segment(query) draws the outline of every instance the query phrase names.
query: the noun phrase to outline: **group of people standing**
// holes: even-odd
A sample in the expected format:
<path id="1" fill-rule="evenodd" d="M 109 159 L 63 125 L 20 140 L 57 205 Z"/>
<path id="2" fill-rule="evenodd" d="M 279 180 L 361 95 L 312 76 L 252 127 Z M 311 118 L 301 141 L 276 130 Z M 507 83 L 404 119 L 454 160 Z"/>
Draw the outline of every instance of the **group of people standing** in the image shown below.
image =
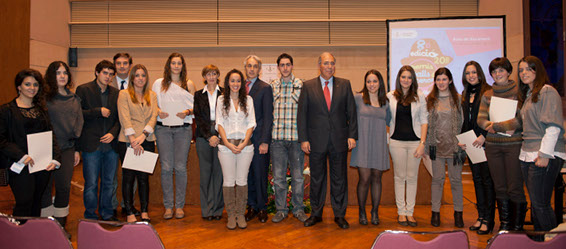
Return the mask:
<path id="1" fill-rule="evenodd" d="M 507 58 L 495 58 L 488 67 L 495 82 L 490 87 L 479 63 L 471 61 L 465 65 L 462 80 L 465 90 L 459 95 L 449 68 L 440 68 L 435 72 L 433 89 L 427 97 L 419 90 L 416 74 L 411 66 L 403 66 L 396 75 L 395 90 L 388 92 L 382 74 L 373 68 L 366 73 L 362 90 L 354 95 L 349 80 L 335 77 L 336 58 L 327 51 L 318 57 L 319 76 L 304 82 L 293 75 L 293 58 L 284 52 L 276 60 L 281 77 L 268 84 L 258 78 L 263 63 L 259 57 L 251 55 L 244 59 L 244 70 L 233 69 L 226 74 L 221 88 L 220 71 L 215 65 L 207 65 L 201 70 L 205 87 L 199 91 L 187 76 L 187 64 L 182 54 L 172 53 L 165 62 L 163 77 L 155 81 L 150 89 L 148 70 L 141 64 L 133 65 L 132 57 L 126 53 L 117 53 L 112 62 L 104 60 L 96 64 L 94 81 L 77 86 L 75 94 L 69 66 L 58 60 L 49 65 L 44 78 L 37 70 L 27 69 L 18 73 L 15 80 L 18 96 L 0 108 L 0 149 L 4 166 L 25 165 L 20 173 L 10 169 L 9 182 L 16 200 L 13 216 L 54 216 L 64 227 L 69 210 L 70 183 L 74 167 L 83 159 L 85 219 L 117 220 L 116 210 L 119 204 L 116 198 L 118 161 L 123 162 L 128 148 L 138 155 L 146 151 L 159 152 L 164 211 L 163 219 L 183 218 L 187 180 L 187 161 L 195 123 L 195 138 L 200 171 L 200 196 L 201 214 L 204 220 L 220 220 L 226 208 L 228 229 L 247 228 L 247 222 L 257 217 L 260 222 L 267 222 L 267 175 L 271 161 L 277 213 L 271 219 L 276 223 L 288 218 L 286 169 L 291 173 L 293 216 L 309 227 L 321 222 L 326 195 L 327 175 L 330 174 L 330 196 L 336 224 L 341 228 L 350 227 L 345 218 L 347 203 L 347 154 L 352 149 L 350 165 L 358 168 L 357 196 L 359 207 L 359 224 L 380 224 L 378 212 L 382 187 L 381 174 L 390 168 L 389 153 L 393 164 L 398 222 L 404 226 L 418 226 L 414 214 L 419 164 L 423 157 L 432 161 L 431 225 L 439 227 L 441 200 L 445 176 L 448 171 L 454 206 L 454 226 L 463 227 L 462 167 L 466 159 L 465 147 L 455 136 L 472 129 L 477 137 L 472 146 L 485 147 L 487 162 L 470 165 L 477 199 L 478 219 L 470 228 L 481 234 L 490 233 L 494 227 L 495 207 L 497 202 L 501 230 L 522 230 L 527 206 L 523 186 L 525 182 L 530 195 L 535 230 L 550 230 L 557 225 L 550 204 L 553 183 L 566 157 L 561 98 L 549 82 L 544 68 L 538 57 L 526 56 L 519 63 L 519 83 L 509 80 L 513 68 Z M 122 168 L 122 210 L 128 222 L 137 222 L 136 215 L 148 223 L 149 173 Z M 30 174 L 28 169 L 35 164 L 27 153 L 26 135 L 53 129 L 53 160 L 45 171 Z M 502 122 L 490 122 L 490 105 L 492 96 L 519 101 L 515 118 Z M 304 179 L 304 154 L 309 154 L 311 178 L 310 193 L 312 212 L 309 218 L 305 213 L 303 201 Z M 371 189 L 372 204 L 369 220 L 366 212 L 366 198 Z M 140 211 L 133 207 L 135 191 L 139 193 Z M 166 121 L 172 118 L 180 120 L 175 126 Z M 56 185 L 53 199 L 51 186 Z"/>

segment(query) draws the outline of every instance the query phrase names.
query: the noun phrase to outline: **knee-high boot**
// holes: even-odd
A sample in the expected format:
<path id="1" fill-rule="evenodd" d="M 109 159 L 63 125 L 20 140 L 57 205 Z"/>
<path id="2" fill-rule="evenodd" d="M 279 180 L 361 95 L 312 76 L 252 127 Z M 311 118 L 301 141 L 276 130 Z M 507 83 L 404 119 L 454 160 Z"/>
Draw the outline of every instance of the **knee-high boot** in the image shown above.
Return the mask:
<path id="1" fill-rule="evenodd" d="M 526 202 L 522 203 L 509 202 L 511 203 L 512 216 L 511 214 L 512 220 L 512 225 L 511 229 L 514 231 L 522 231 L 526 214 L 527 208 L 527 204 Z"/>
<path id="2" fill-rule="evenodd" d="M 236 213 L 235 192 L 235 188 L 233 187 L 223 187 L 223 194 L 226 212 L 227 212 L 227 228 L 231 230 L 232 230 L 236 228 Z"/>
<path id="3" fill-rule="evenodd" d="M 510 201 L 508 200 L 503 200 L 497 199 L 497 208 L 498 208 L 500 224 L 499 231 L 504 230 L 509 230 L 511 229 L 510 218 Z"/>
<path id="4" fill-rule="evenodd" d="M 237 211 L 236 216 L 236 220 L 238 227 L 243 229 L 247 227 L 247 224 L 244 215 L 248 197 L 248 187 L 247 185 L 241 186 L 236 185 L 236 209 Z"/>

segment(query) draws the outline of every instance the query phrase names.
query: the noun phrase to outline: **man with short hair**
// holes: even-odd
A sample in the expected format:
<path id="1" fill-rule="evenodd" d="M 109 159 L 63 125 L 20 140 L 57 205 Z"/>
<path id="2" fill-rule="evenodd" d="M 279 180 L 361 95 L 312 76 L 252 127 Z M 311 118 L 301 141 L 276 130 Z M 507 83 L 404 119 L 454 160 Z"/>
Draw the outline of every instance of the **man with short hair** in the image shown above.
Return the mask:
<path id="1" fill-rule="evenodd" d="M 84 204 L 85 208 L 84 217 L 88 219 L 98 219 L 96 212 L 98 208 L 98 213 L 103 220 L 118 221 L 113 212 L 112 199 L 113 183 L 116 172 L 118 159 L 118 153 L 116 152 L 117 138 L 120 128 L 117 109 L 118 90 L 110 85 L 116 69 L 113 63 L 104 59 L 96 65 L 95 72 L 95 80 L 77 87 L 76 93 L 80 98 L 83 111 L 84 123 L 83 130 L 78 145 L 78 151 L 82 151 L 83 163 L 83 175 L 85 180 L 84 199 Z M 99 175 L 100 177 L 100 195 L 98 189 Z"/>
<path id="2" fill-rule="evenodd" d="M 299 99 L 298 116 L 297 115 L 299 140 L 301 144 L 301 148 L 305 153 L 310 154 L 309 160 L 311 176 L 310 194 L 312 209 L 311 216 L 304 222 L 304 226 L 311 226 L 322 221 L 323 208 L 326 198 L 327 162 L 330 173 L 330 180 L 331 202 L 335 218 L 335 222 L 339 227 L 344 229 L 349 228 L 349 223 L 344 219 L 348 202 L 347 195 L 347 152 L 356 146 L 356 141 L 358 137 L 356 107 L 351 87 L 350 80 L 334 77 L 336 59 L 331 53 L 325 52 L 319 56 L 318 61 L 320 76 L 305 82 Z"/>
<path id="3" fill-rule="evenodd" d="M 271 136 L 273 120 L 273 95 L 271 86 L 258 78 L 261 68 L 261 59 L 254 55 L 248 55 L 244 61 L 246 79 L 245 86 L 249 94 L 253 99 L 256 122 L 256 126 L 253 132 L 251 139 L 254 146 L 254 155 L 250 167 L 248 177 L 248 197 L 247 201 L 248 205 L 248 209 L 245 218 L 247 222 L 257 216 L 259 221 L 263 223 L 267 221 L 267 178 L 269 163 L 269 158 L 268 149 L 271 142 Z"/>
<path id="4" fill-rule="evenodd" d="M 112 86 L 120 90 L 127 89 L 129 81 L 129 72 L 132 66 L 133 59 L 128 53 L 122 52 L 116 53 L 113 58 L 113 61 L 116 68 L 116 74 L 112 82 Z M 118 171 L 117 169 L 116 174 L 113 186 L 113 195 L 112 202 L 115 216 L 117 214 L 117 210 L 118 204 L 117 195 L 118 179 L 117 175 Z M 124 205 L 124 201 L 122 198 L 120 205 L 122 208 L 122 215 L 127 215 L 127 213 Z M 137 179 L 134 180 L 133 193 L 134 197 L 137 189 Z M 141 215 L 140 211 L 134 208 L 132 210 L 133 214 L 137 216 Z M 121 157 L 119 162 L 123 163 Z"/>
<path id="5" fill-rule="evenodd" d="M 293 206 L 293 214 L 299 221 L 303 222 L 308 218 L 304 211 L 303 199 L 304 195 L 304 179 L 303 175 L 304 163 L 304 154 L 298 141 L 297 123 L 296 121 L 299 98 L 303 84 L 301 80 L 297 78 L 293 75 L 293 59 L 288 53 L 283 53 L 277 59 L 277 65 L 281 78 L 273 80 L 271 84 L 273 92 L 274 103 L 272 140 L 270 153 L 272 161 L 272 172 L 274 184 L 275 204 L 277 211 L 273 217 L 272 222 L 276 223 L 280 222 L 288 216 L 287 197 L 288 189 L 287 178 L 287 164 L 291 175 L 291 202 Z"/>
<path id="6" fill-rule="evenodd" d="M 129 81 L 129 72 L 133 62 L 132 57 L 127 53 L 121 52 L 114 55 L 113 60 L 114 64 L 116 68 L 116 77 L 112 82 L 112 86 L 120 90 L 127 89 Z"/>

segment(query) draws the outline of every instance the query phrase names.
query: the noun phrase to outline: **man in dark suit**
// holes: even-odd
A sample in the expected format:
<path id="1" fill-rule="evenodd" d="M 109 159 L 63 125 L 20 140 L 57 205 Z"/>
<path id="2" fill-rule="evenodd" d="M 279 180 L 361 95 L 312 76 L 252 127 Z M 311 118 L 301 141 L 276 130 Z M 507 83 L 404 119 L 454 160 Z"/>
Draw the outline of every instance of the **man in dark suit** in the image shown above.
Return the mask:
<path id="1" fill-rule="evenodd" d="M 347 197 L 347 152 L 356 146 L 357 135 L 357 123 L 356 108 L 351 87 L 350 80 L 334 77 L 336 60 L 332 54 L 325 52 L 319 56 L 318 61 L 320 73 L 318 77 L 305 82 L 300 96 L 297 117 L 299 141 L 304 152 L 310 155 L 309 160 L 311 175 L 310 195 L 312 210 L 311 216 L 304 222 L 304 226 L 311 226 L 322 221 L 322 216 L 326 195 L 327 161 L 329 165 L 330 179 L 331 202 L 335 217 L 335 222 L 342 228 L 348 228 L 349 224 L 344 218 L 348 202 Z"/>
<path id="2" fill-rule="evenodd" d="M 196 92 L 194 98 L 194 111 L 196 127 L 196 149 L 199 160 L 200 178 L 200 202 L 202 218 L 210 221 L 214 219 L 220 220 L 223 212 L 224 204 L 222 185 L 223 181 L 222 169 L 218 157 L 218 145 L 220 141 L 218 134 L 215 128 L 215 121 L 216 117 L 215 112 L 218 97 L 222 95 L 222 88 L 218 86 L 220 73 L 218 68 L 213 65 L 206 65 L 202 71 L 202 75 L 206 80 L 206 84 L 203 89 Z"/>
<path id="3" fill-rule="evenodd" d="M 257 125 L 253 132 L 251 139 L 254 146 L 254 155 L 250 167 L 248 177 L 248 209 L 245 217 L 247 222 L 257 216 L 259 221 L 263 223 L 267 221 L 267 177 L 270 158 L 268 151 L 272 136 L 273 114 L 273 95 L 271 86 L 258 78 L 261 68 L 261 59 L 254 55 L 250 55 L 244 60 L 246 79 L 246 86 L 248 93 L 253 99 L 254 108 Z"/>
<path id="4" fill-rule="evenodd" d="M 85 179 L 84 200 L 84 204 L 85 208 L 84 217 L 88 219 L 98 219 L 97 210 L 103 220 L 118 221 L 113 212 L 112 199 L 113 183 L 117 168 L 118 158 L 118 153 L 116 152 L 117 138 L 120 128 L 117 109 L 117 101 L 119 90 L 109 85 L 113 78 L 116 70 L 114 64 L 108 60 L 103 60 L 96 65 L 95 72 L 96 77 L 94 81 L 78 86 L 75 93 L 81 98 L 84 120 L 85 120 L 82 133 L 78 145 L 78 151 L 82 151 L 83 163 L 83 175 Z M 100 177 L 100 196 L 98 189 L 99 175 Z"/>

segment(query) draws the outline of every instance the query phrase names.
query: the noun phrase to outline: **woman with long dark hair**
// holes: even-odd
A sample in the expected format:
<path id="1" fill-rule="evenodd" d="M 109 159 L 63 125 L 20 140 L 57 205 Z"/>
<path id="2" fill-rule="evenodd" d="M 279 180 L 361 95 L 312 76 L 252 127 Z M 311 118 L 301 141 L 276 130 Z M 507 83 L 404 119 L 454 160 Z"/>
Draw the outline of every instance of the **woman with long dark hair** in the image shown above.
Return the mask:
<path id="1" fill-rule="evenodd" d="M 412 67 L 407 65 L 400 68 L 396 78 L 396 89 L 386 94 L 389 101 L 392 118 L 389 124 L 390 130 L 390 142 L 389 147 L 394 169 L 395 193 L 399 224 L 405 226 L 409 225 L 413 227 L 417 226 L 417 222 L 413 216 L 417 189 L 418 169 L 425 150 L 424 144 L 426 140 L 428 123 L 425 95 L 419 90 L 415 71 Z"/>
<path id="2" fill-rule="evenodd" d="M 460 104 L 460 96 L 455 88 L 452 75 L 449 69 L 443 67 L 436 70 L 434 77 L 434 84 L 433 89 L 427 97 L 428 123 L 428 127 L 426 145 L 426 153 L 432 162 L 431 200 L 432 208 L 431 224 L 437 228 L 440 224 L 440 212 L 441 202 L 446 171 L 448 171 L 454 207 L 454 225 L 460 228 L 464 226 L 463 217 L 463 201 L 462 168 L 465 155 L 458 145 L 458 141 L 456 137 L 461 131 L 462 123 L 462 110 Z"/>
<path id="3" fill-rule="evenodd" d="M 45 167 L 47 169 L 30 174 L 30 168 L 36 166 L 33 158 L 28 155 L 27 135 L 52 130 L 52 128 L 44 99 L 44 81 L 40 72 L 32 69 L 24 69 L 15 76 L 15 85 L 18 95 L 14 100 L 0 106 L 0 160 L 2 168 L 8 168 L 9 184 L 15 199 L 15 203 L 12 216 L 26 216 L 39 217 L 41 213 L 41 203 L 42 197 L 48 183 L 51 171 L 60 167 L 60 156 L 58 147 L 54 137 L 52 146 L 53 160 Z"/>
<path id="4" fill-rule="evenodd" d="M 477 138 L 472 145 L 476 147 L 483 147 L 487 132 L 478 126 L 477 119 L 482 96 L 486 91 L 491 89 L 491 86 L 487 84 L 485 75 L 479 63 L 474 61 L 470 61 L 465 64 L 462 76 L 462 82 L 464 86 L 464 90 L 462 93 L 462 101 L 463 121 L 462 132 L 473 130 Z M 494 227 L 495 204 L 495 192 L 489 169 L 487 162 L 475 164 L 468 160 L 471 171 L 474 184 L 477 205 L 478 217 L 476 221 L 469 229 L 481 235 L 490 233 Z M 465 144 L 461 148 L 466 149 Z"/>
<path id="5" fill-rule="evenodd" d="M 522 173 L 525 180 L 531 202 L 531 209 L 535 231 L 549 231 L 557 226 L 555 214 L 551 206 L 551 200 L 554 185 L 566 156 L 564 136 L 562 101 L 557 91 L 551 86 L 543 64 L 536 56 L 526 56 L 520 60 L 518 65 L 520 94 L 518 99 L 523 102 L 521 113 L 523 128 L 523 140 L 519 158 L 521 162 Z"/>
<path id="6" fill-rule="evenodd" d="M 244 215 L 248 194 L 247 180 L 249 169 L 254 153 L 254 147 L 250 140 L 254 129 L 256 126 L 253 99 L 247 93 L 245 86 L 243 74 L 238 69 L 233 69 L 227 73 L 224 82 L 224 89 L 222 95 L 218 99 L 216 106 L 216 128 L 221 139 L 218 150 L 218 157 L 222 168 L 223 178 L 223 194 L 225 206 L 228 215 L 227 224 L 227 229 L 246 228 L 247 224 Z"/>
<path id="7" fill-rule="evenodd" d="M 123 162 L 125 157 L 127 148 L 130 147 L 134 150 L 134 154 L 138 155 L 146 151 L 155 152 L 155 143 L 154 128 L 156 123 L 157 113 L 157 98 L 155 93 L 149 89 L 148 83 L 149 77 L 148 72 L 145 66 L 138 64 L 132 67 L 129 73 L 129 77 L 128 88 L 120 91 L 117 102 L 118 114 L 121 126 L 121 130 L 118 137 L 119 142 L 118 147 L 118 152 Z M 133 205 L 133 190 L 134 182 L 137 178 L 140 203 L 141 220 L 149 222 L 150 220 L 148 212 L 149 194 L 149 174 L 144 172 L 122 168 L 122 191 L 125 209 L 127 214 L 127 222 L 136 222 Z"/>
<path id="8" fill-rule="evenodd" d="M 508 59 L 504 57 L 498 57 L 491 61 L 489 67 L 490 73 L 494 81 L 491 90 L 488 90 L 483 94 L 478 115 L 477 122 L 480 127 L 488 132 L 486 137 L 485 146 L 485 150 L 489 169 L 493 180 L 500 223 L 499 230 L 522 230 L 525 217 L 527 204 L 524 192 L 523 180 L 519 159 L 522 140 L 522 128 L 520 122 L 520 114 L 521 102 L 518 102 L 517 110 L 514 118 L 501 122 L 495 122 L 491 121 L 489 116 L 492 97 L 497 97 L 512 100 L 518 100 L 519 89 L 518 84 L 509 78 L 512 71 L 512 66 Z"/>
<path id="9" fill-rule="evenodd" d="M 48 111 L 51 123 L 53 127 L 53 134 L 57 139 L 58 145 L 61 151 L 61 169 L 53 171 L 52 175 L 42 199 L 42 212 L 41 216 L 45 217 L 52 216 L 65 228 L 65 226 L 69 212 L 69 202 L 71 186 L 71 182 L 74 167 L 80 162 L 80 155 L 78 151 L 75 151 L 75 141 L 80 137 L 84 122 L 80 98 L 71 91 L 73 86 L 72 77 L 70 70 L 66 63 L 61 61 L 55 61 L 50 64 L 47 69 L 45 74 L 46 88 L 46 96 Z M 52 186 L 54 182 L 55 188 L 55 196 L 53 200 L 52 196 Z"/>
<path id="10" fill-rule="evenodd" d="M 358 130 L 358 141 L 356 141 L 357 146 L 352 151 L 350 165 L 358 168 L 359 179 L 357 187 L 357 194 L 359 209 L 359 223 L 363 225 L 367 225 L 368 221 L 365 209 L 368 192 L 371 185 L 372 210 L 371 208 L 371 223 L 376 226 L 380 223 L 378 214 L 378 210 L 381 197 L 382 185 L 381 180 L 383 171 L 388 170 L 390 167 L 386 127 L 391 118 L 385 86 L 383 78 L 379 71 L 372 69 L 367 72 L 364 77 L 364 86 L 360 93 L 354 96 L 357 108 Z"/>
<path id="11" fill-rule="evenodd" d="M 164 68 L 163 78 L 157 79 L 152 86 L 152 91 L 157 94 L 158 116 L 156 124 L 155 133 L 161 166 L 161 182 L 163 193 L 163 200 L 165 211 L 163 216 L 165 220 L 173 218 L 173 207 L 175 207 L 175 218 L 180 219 L 185 216 L 183 208 L 185 204 L 185 198 L 187 183 L 187 163 L 192 135 L 192 130 L 191 125 L 193 121 L 193 105 L 195 89 L 194 84 L 187 77 L 186 60 L 180 53 L 172 53 L 168 58 Z M 161 121 L 169 117 L 182 119 L 181 125 L 171 125 L 165 124 Z M 168 107 L 181 107 L 183 110 L 177 113 L 169 113 L 164 109 Z M 175 176 L 175 181 L 173 181 L 173 173 Z"/>

